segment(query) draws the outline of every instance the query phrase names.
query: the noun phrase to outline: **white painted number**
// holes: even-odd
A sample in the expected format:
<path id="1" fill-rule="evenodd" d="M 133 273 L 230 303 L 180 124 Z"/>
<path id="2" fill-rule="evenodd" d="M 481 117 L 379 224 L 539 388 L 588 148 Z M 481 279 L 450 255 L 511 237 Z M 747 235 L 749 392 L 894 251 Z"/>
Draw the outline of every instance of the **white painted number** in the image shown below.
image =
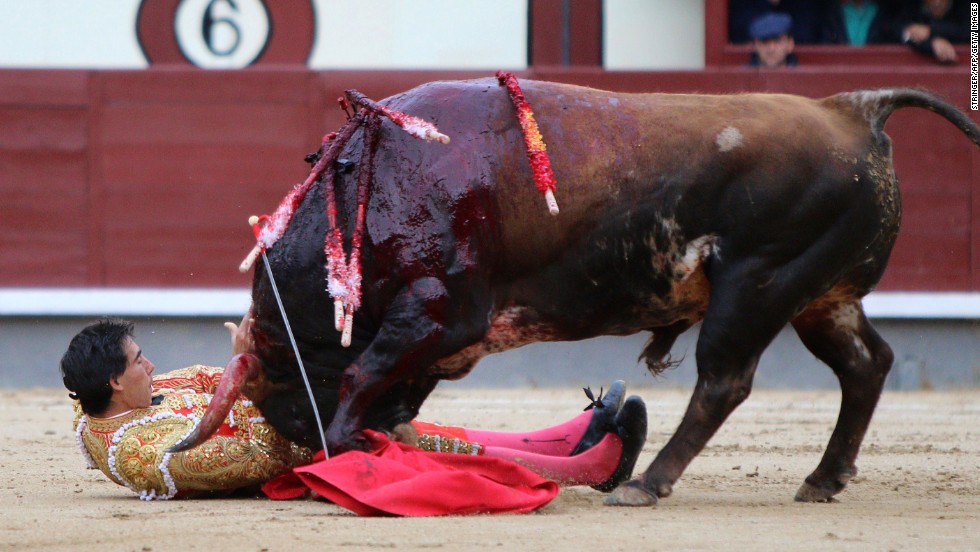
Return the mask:
<path id="1" fill-rule="evenodd" d="M 230 69 L 246 67 L 255 61 L 264 49 L 270 37 L 270 25 L 268 13 L 262 0 L 181 0 L 175 15 L 175 34 L 182 53 L 194 64 L 202 68 Z"/>

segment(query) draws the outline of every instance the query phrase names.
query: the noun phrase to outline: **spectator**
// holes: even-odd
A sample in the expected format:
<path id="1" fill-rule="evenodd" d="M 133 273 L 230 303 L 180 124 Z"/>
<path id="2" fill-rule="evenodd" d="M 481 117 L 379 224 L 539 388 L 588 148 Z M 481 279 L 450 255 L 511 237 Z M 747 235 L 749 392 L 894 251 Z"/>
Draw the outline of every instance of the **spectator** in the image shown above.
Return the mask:
<path id="1" fill-rule="evenodd" d="M 748 66 L 771 68 L 796 66 L 797 62 L 793 49 L 795 45 L 794 40 L 790 33 L 792 26 L 792 18 L 788 15 L 780 13 L 769 13 L 758 18 L 751 23 L 749 29 L 753 42 L 754 50 L 749 62 Z"/>
<path id="2" fill-rule="evenodd" d="M 794 24 L 791 33 L 795 42 L 800 44 L 815 43 L 819 42 L 820 34 L 820 23 L 826 8 L 826 0 L 730 0 L 728 13 L 729 19 L 729 43 L 749 43 L 752 39 L 749 30 L 750 24 L 758 18 L 769 13 L 783 13 L 791 16 Z"/>
<path id="3" fill-rule="evenodd" d="M 970 23 L 969 3 L 964 0 L 915 0 L 901 16 L 901 41 L 921 53 L 932 56 L 941 63 L 956 63 L 957 57 L 953 44 L 969 42 Z"/>
<path id="4" fill-rule="evenodd" d="M 854 46 L 863 46 L 869 44 L 898 43 L 900 37 L 897 28 L 897 13 L 899 8 L 894 1 L 858 0 L 839 0 L 831 5 L 825 15 L 821 31 L 821 43 L 842 44 Z"/>

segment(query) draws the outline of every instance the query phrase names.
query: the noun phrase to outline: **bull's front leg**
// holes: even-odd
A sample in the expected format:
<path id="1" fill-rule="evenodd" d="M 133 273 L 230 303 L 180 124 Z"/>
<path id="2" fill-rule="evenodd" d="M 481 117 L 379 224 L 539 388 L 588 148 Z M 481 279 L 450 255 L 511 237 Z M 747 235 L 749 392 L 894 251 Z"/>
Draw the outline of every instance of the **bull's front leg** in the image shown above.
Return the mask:
<path id="1" fill-rule="evenodd" d="M 399 292 L 389 307 L 378 333 L 366 350 L 344 371 L 339 391 L 339 399 L 336 412 L 326 431 L 326 443 L 331 454 L 354 449 L 365 450 L 368 445 L 361 431 L 364 427 L 365 415 L 372 404 L 395 385 L 421 376 L 419 372 L 428 368 L 440 357 L 445 330 L 446 307 L 449 297 L 447 290 L 441 281 L 433 277 L 417 279 Z"/>

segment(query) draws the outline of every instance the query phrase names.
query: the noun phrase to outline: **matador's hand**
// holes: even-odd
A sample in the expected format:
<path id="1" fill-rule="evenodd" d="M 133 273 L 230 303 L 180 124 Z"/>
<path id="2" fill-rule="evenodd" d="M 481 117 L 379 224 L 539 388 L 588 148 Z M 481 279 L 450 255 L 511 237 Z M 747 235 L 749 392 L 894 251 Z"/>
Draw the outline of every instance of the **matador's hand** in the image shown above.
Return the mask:
<path id="1" fill-rule="evenodd" d="M 254 321 L 251 308 L 246 313 L 240 323 L 236 325 L 234 322 L 225 322 L 224 325 L 229 331 L 232 343 L 232 354 L 250 353 L 254 351 L 254 342 L 251 331 L 252 325 Z"/>

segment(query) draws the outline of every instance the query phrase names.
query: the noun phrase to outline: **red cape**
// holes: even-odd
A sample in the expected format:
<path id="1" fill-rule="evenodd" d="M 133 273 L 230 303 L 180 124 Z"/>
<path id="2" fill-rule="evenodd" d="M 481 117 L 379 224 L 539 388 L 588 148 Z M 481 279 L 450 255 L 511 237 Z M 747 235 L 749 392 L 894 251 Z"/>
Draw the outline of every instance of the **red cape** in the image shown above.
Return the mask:
<path id="1" fill-rule="evenodd" d="M 350 451 L 322 461 L 322 452 L 318 453 L 319 461 L 296 468 L 266 483 L 261 490 L 272 499 L 291 499 L 301 496 L 310 489 L 320 496 L 360 515 L 371 516 L 381 515 L 422 516 L 529 512 L 550 502 L 559 492 L 558 485 L 513 462 L 491 457 L 423 451 L 415 447 L 388 440 L 384 434 L 365 430 L 375 447 L 372 452 Z"/>

